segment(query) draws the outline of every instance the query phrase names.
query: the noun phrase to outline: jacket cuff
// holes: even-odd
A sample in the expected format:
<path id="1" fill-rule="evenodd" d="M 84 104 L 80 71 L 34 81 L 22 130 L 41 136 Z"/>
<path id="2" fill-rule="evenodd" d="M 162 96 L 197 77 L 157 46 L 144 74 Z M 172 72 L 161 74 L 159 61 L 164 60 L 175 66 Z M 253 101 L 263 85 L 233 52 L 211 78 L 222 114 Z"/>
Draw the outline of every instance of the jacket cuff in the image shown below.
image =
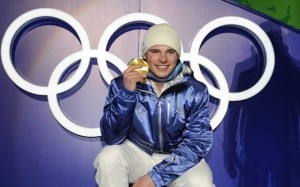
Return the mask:
<path id="1" fill-rule="evenodd" d="M 130 91 L 123 86 L 125 85 L 122 85 L 120 90 L 119 91 L 119 97 L 126 101 L 134 101 L 136 98 L 136 91 Z"/>
<path id="2" fill-rule="evenodd" d="M 164 185 L 164 183 L 162 177 L 154 170 L 149 171 L 148 173 L 155 185 L 155 187 L 160 187 Z"/>

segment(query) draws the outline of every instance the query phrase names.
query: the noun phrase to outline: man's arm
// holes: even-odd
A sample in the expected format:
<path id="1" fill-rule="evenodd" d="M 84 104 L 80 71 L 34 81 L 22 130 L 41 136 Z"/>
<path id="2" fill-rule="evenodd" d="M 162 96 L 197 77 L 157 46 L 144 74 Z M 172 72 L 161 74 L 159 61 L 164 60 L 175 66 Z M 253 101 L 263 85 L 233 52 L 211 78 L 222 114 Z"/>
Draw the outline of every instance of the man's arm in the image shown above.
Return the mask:
<path id="1" fill-rule="evenodd" d="M 143 75 L 138 72 L 133 70 L 142 67 L 139 65 L 135 65 L 128 68 L 123 72 L 123 76 L 115 79 L 110 84 L 108 96 L 107 96 L 104 108 L 103 115 L 100 122 L 100 126 L 102 137 L 107 144 L 120 144 L 126 139 L 133 117 L 136 98 L 136 91 L 135 93 L 137 83 L 143 83 L 144 79 Z"/>

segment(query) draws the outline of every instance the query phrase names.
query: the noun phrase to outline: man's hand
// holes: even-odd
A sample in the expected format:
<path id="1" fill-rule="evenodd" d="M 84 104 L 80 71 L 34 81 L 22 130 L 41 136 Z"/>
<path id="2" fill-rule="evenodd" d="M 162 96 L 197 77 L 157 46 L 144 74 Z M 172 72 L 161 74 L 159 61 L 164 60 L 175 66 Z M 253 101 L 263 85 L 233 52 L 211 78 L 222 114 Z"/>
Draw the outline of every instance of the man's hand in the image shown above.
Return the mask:
<path id="1" fill-rule="evenodd" d="M 139 81 L 139 83 L 144 83 L 144 78 L 142 74 L 134 70 L 143 67 L 140 65 L 134 65 L 126 69 L 123 73 L 123 83 L 126 89 L 128 89 L 130 91 L 135 91 L 136 89 L 136 85 Z"/>
<path id="2" fill-rule="evenodd" d="M 148 174 L 146 175 L 145 175 L 136 180 L 132 187 L 155 187 L 155 185 L 150 176 Z"/>

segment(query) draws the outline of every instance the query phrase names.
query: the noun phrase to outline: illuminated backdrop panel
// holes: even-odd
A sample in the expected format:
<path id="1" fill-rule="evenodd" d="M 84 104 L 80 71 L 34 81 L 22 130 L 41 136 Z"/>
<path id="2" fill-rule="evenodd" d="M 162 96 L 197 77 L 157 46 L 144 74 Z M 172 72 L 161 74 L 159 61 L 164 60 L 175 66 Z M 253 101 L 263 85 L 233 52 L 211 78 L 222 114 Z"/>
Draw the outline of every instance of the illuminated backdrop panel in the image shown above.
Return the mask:
<path id="1" fill-rule="evenodd" d="M 213 171 L 216 186 L 236 187 L 299 186 L 300 163 L 299 136 L 300 112 L 299 108 L 300 52 L 300 34 L 294 30 L 240 7 L 224 1 L 199 0 L 183 1 L 136 0 L 116 1 L 86 1 L 82 0 L 62 1 L 52 1 L 32 0 L 21 3 L 15 0 L 1 1 L 0 12 L 1 18 L 0 31 L 1 35 L 0 98 L 0 170 L 0 186 L 96 186 L 94 178 L 95 170 L 92 164 L 95 157 L 105 144 L 101 141 L 98 125 L 100 119 L 109 81 L 124 70 L 128 61 L 141 55 L 140 46 L 145 30 L 153 23 L 168 22 L 177 28 L 182 38 L 182 60 L 187 61 L 194 71 L 197 78 L 210 86 L 212 122 L 214 129 L 214 145 L 206 159 Z M 41 16 L 37 18 L 30 17 L 35 10 Z"/>

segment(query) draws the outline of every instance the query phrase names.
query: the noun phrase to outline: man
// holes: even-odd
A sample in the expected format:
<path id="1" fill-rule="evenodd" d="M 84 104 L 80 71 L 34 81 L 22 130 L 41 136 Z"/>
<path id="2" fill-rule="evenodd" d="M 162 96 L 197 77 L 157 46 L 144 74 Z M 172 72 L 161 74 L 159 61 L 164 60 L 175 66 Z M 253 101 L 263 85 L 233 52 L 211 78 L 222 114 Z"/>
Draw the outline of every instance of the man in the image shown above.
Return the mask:
<path id="1" fill-rule="evenodd" d="M 107 144 L 97 157 L 94 164 L 97 169 L 96 180 L 100 187 L 124 187 L 133 182 L 133 187 L 184 186 L 202 187 L 214 186 L 210 169 L 203 158 L 211 148 L 213 132 L 210 125 L 208 104 L 209 98 L 207 87 L 203 84 L 194 79 L 192 72 L 189 67 L 181 63 L 179 59 L 181 52 L 181 43 L 177 31 L 171 26 L 167 24 L 159 24 L 151 27 L 145 35 L 142 48 L 143 58 L 148 63 L 150 72 L 146 76 L 137 71 L 142 66 L 136 65 L 128 67 L 121 76 L 114 79 L 110 86 L 104 109 L 104 113 L 100 123 L 100 127 L 103 139 Z"/>

